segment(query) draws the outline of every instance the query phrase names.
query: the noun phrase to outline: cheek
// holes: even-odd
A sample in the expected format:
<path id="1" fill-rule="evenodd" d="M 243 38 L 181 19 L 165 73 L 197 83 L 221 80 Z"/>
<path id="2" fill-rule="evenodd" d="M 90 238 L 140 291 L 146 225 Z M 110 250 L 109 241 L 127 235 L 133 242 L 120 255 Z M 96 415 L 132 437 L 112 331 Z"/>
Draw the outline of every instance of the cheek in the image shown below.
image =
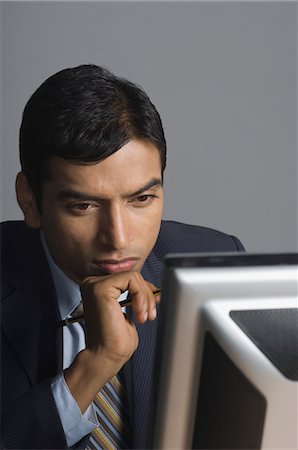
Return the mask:
<path id="1" fill-rule="evenodd" d="M 42 225 L 44 229 L 47 229 L 48 234 L 50 234 L 63 244 L 69 242 L 81 242 L 85 240 L 92 235 L 92 227 L 88 221 L 69 216 L 60 211 L 56 212 L 46 217 Z"/>
<path id="2" fill-rule="evenodd" d="M 86 266 L 90 258 L 90 254 L 92 249 L 92 245 L 88 243 L 82 234 L 77 230 L 63 227 L 58 229 L 56 228 L 54 232 L 52 229 L 46 237 L 49 247 L 56 262 L 72 279 L 74 274 L 76 279 L 81 279 L 84 275 Z"/>
<path id="3" fill-rule="evenodd" d="M 140 232 L 139 231 L 139 236 L 142 236 L 143 244 L 144 248 L 150 252 L 154 246 L 155 244 L 160 230 L 161 222 L 162 211 L 154 211 L 154 214 L 149 215 L 139 228 Z"/>
<path id="4" fill-rule="evenodd" d="M 42 226 L 47 240 L 57 260 L 64 259 L 70 260 L 75 257 L 83 258 L 83 254 L 87 252 L 91 244 L 89 245 L 91 233 L 88 232 L 88 228 L 79 226 L 66 220 L 59 219 L 46 221 Z"/>

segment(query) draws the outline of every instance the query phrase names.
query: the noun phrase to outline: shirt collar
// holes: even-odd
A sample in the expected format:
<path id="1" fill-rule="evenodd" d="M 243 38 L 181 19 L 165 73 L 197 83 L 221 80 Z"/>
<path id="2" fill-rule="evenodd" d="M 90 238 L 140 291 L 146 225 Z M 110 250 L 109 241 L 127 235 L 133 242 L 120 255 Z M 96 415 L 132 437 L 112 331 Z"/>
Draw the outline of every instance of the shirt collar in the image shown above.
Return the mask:
<path id="1" fill-rule="evenodd" d="M 41 229 L 40 234 L 41 241 L 47 258 L 47 259 L 52 275 L 56 293 L 57 299 L 58 309 L 62 320 L 69 316 L 78 305 L 81 300 L 81 294 L 79 285 L 69 278 L 58 266 L 53 259 L 50 253 L 43 231 Z"/>

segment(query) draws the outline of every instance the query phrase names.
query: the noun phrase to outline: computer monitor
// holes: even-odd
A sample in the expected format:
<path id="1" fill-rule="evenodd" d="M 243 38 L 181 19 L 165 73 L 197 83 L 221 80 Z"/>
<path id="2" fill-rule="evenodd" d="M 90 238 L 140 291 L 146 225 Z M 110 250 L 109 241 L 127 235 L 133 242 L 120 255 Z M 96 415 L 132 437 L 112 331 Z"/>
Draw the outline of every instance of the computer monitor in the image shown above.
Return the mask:
<path id="1" fill-rule="evenodd" d="M 226 450 L 271 449 L 293 450 L 298 448 L 297 430 L 298 426 L 298 297 L 298 254 L 256 254 L 231 254 L 175 255 L 166 257 L 159 316 L 155 370 L 155 381 L 147 448 L 158 449 L 215 449 Z"/>

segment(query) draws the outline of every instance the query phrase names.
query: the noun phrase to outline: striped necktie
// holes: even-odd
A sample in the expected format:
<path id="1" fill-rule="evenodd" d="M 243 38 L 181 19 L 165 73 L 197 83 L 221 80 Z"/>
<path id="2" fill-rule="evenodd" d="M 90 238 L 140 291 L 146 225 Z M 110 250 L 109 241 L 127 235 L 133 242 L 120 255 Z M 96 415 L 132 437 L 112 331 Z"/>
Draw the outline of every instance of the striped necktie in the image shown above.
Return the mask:
<path id="1" fill-rule="evenodd" d="M 123 375 L 120 371 L 98 392 L 93 402 L 94 407 L 99 424 L 97 428 L 92 431 L 86 450 L 109 450 L 130 449 L 129 443 L 130 433 L 128 409 L 128 402 L 126 389 Z M 73 319 L 83 314 L 83 308 L 81 302 L 71 315 Z M 83 320 L 80 324 L 85 332 L 85 324 Z"/>
<path id="2" fill-rule="evenodd" d="M 94 407 L 99 424 L 99 426 L 92 432 L 87 449 L 97 450 L 100 449 L 109 450 L 122 449 L 126 449 L 130 448 L 129 443 L 129 420 L 127 408 L 124 407 L 127 405 L 127 396 L 123 381 L 122 374 L 120 373 L 112 378 L 98 393 L 94 401 Z"/>

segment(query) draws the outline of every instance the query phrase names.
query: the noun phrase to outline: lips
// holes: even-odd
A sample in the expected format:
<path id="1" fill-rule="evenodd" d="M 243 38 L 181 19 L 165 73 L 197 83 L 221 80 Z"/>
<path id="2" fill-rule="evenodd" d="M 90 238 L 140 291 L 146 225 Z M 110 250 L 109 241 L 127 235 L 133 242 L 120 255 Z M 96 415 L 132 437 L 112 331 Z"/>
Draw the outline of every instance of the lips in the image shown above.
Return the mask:
<path id="1" fill-rule="evenodd" d="M 137 260 L 137 258 L 123 258 L 125 259 L 118 260 L 110 259 L 98 261 L 95 262 L 97 267 L 98 268 L 103 272 L 108 273 L 106 274 L 124 272 L 133 270 L 136 264 Z"/>

